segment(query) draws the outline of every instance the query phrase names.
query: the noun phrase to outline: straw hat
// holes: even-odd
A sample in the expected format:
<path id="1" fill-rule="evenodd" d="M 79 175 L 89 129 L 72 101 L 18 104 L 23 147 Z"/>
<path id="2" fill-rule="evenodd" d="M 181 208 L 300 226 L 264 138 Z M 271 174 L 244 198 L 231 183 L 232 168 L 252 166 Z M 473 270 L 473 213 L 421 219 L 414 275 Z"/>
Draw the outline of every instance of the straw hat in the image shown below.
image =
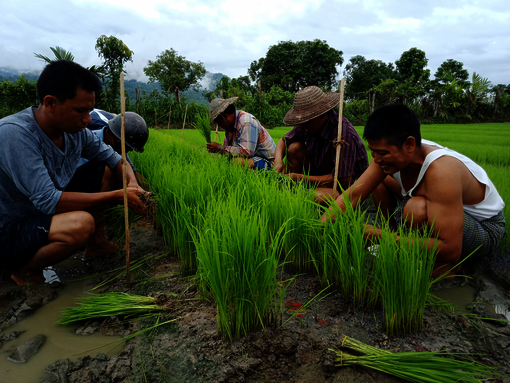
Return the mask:
<path id="1" fill-rule="evenodd" d="M 231 97 L 233 98 L 225 99 L 219 98 L 213 99 L 210 103 L 209 107 L 211 111 L 211 115 L 210 120 L 213 121 L 230 105 L 234 103 L 238 98 L 239 97 Z"/>
<path id="2" fill-rule="evenodd" d="M 319 88 L 315 86 L 309 86 L 300 90 L 295 94 L 294 101 L 294 106 L 287 113 L 284 119 L 284 123 L 287 125 L 295 125 L 303 123 L 321 115 L 330 110 L 340 103 L 340 95 L 337 93 L 325 93 Z"/>

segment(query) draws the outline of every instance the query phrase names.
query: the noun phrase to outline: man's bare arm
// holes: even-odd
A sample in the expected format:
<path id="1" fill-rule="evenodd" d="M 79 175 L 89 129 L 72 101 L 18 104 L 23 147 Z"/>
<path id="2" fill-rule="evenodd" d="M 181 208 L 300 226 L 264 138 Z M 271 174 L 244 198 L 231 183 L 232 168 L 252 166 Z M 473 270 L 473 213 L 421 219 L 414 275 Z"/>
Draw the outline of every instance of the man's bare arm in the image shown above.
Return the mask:
<path id="1" fill-rule="evenodd" d="M 274 167 L 274 168 L 276 172 L 285 174 L 286 168 L 285 164 L 283 162 L 283 158 L 285 157 L 285 153 L 287 148 L 285 139 L 281 138 L 276 146 L 275 152 Z"/>
<path id="2" fill-rule="evenodd" d="M 354 184 L 350 187 L 335 200 L 336 205 L 343 211 L 345 211 L 344 195 L 348 197 L 354 207 L 363 202 L 385 179 L 387 177 L 379 165 L 372 161 L 366 171 L 356 180 Z M 334 210 L 334 206 L 320 218 L 323 223 L 327 221 L 330 217 L 334 219 L 332 212 Z"/>
<path id="3" fill-rule="evenodd" d="M 63 192 L 59 201 L 56 206 L 55 213 L 57 214 L 74 211 L 89 211 L 96 208 L 105 208 L 111 205 L 119 204 L 123 204 L 123 189 L 113 191 L 93 193 Z M 144 191 L 137 183 L 135 176 L 131 167 L 128 165 L 126 173 L 128 186 L 127 191 L 129 208 L 133 210 L 138 214 L 145 215 L 146 211 L 145 207 L 137 195 Z M 120 160 L 114 169 L 114 174 L 118 179 L 120 174 L 120 180 L 122 183 L 122 166 Z"/>

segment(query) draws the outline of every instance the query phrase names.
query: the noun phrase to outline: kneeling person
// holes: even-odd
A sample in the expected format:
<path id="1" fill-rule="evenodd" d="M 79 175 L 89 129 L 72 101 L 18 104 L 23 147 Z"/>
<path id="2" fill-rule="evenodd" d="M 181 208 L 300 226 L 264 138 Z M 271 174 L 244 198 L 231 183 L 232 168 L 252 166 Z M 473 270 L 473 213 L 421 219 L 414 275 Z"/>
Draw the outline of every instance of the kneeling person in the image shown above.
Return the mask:
<path id="1" fill-rule="evenodd" d="M 16 114 L 0 120 L 0 141 L 2 145 L 0 156 L 0 261 L 2 268 L 12 271 L 12 280 L 21 285 L 28 283 L 35 284 L 44 282 L 43 268 L 57 263 L 67 258 L 81 248 L 89 245 L 97 230 L 94 214 L 114 204 L 122 204 L 124 199 L 123 189 L 100 192 L 103 176 L 100 171 L 94 171 L 95 179 L 88 178 L 80 184 L 97 190 L 89 194 L 89 190 L 70 190 L 69 185 L 81 176 L 75 174 L 81 157 L 86 158 L 93 164 L 100 166 L 114 178 L 122 180 L 121 157 L 109 146 L 104 144 L 86 126 L 91 123 L 90 112 L 94 109 L 95 95 L 103 89 L 100 81 L 93 73 L 71 61 L 59 60 L 46 65 L 37 82 L 37 91 L 40 101 L 39 107 L 30 107 Z M 141 215 L 146 215 L 146 209 L 138 195 L 145 192 L 137 183 L 132 169 L 127 167 L 127 188 L 129 208 Z"/>
<path id="2" fill-rule="evenodd" d="M 239 97 L 234 97 L 225 100 L 220 98 L 212 100 L 210 106 L 212 110 L 211 115 L 211 119 L 226 131 L 223 145 L 213 142 L 207 144 L 207 150 L 211 152 L 218 152 L 234 156 L 234 161 L 239 164 L 255 169 L 261 170 L 271 168 L 274 162 L 275 150 L 276 145 L 267 131 L 254 116 L 241 110 L 237 110 L 233 104 Z"/>
<path id="3" fill-rule="evenodd" d="M 505 220 L 502 210 L 505 204 L 485 171 L 468 157 L 433 142 L 421 139 L 420 122 L 415 113 L 404 105 L 396 104 L 382 107 L 370 115 L 365 126 L 364 137 L 368 142 L 373 159 L 367 171 L 342 195 L 336 201 L 340 208 L 345 209 L 344 199 L 346 195 L 355 206 L 372 194 L 375 203 L 388 218 L 393 217 L 397 223 L 402 220 L 408 226 L 419 229 L 425 226 L 431 227 L 436 238 L 424 238 L 424 245 L 431 250 L 437 241 L 437 253 L 433 276 L 436 277 L 448 272 L 453 276 L 456 270 L 453 269 L 459 261 L 476 251 L 473 256 L 487 256 L 497 249 L 505 234 Z M 365 235 L 375 240 L 382 235 L 382 230 L 368 226 Z M 329 216 L 325 214 L 321 221 L 326 221 Z M 397 236 L 398 241 L 407 239 Z"/>
<path id="4" fill-rule="evenodd" d="M 296 125 L 278 143 L 275 154 L 275 170 L 280 173 L 287 174 L 295 181 L 305 180 L 318 186 L 315 198 L 316 202 L 323 203 L 333 198 L 333 193 L 336 153 L 336 142 L 338 133 L 339 115 L 332 109 L 340 103 L 339 93 L 325 93 L 319 88 L 315 86 L 309 86 L 297 92 L 294 99 L 294 106 L 289 110 L 284 119 L 285 125 Z M 338 181 L 343 189 L 347 189 L 368 167 L 367 153 L 363 143 L 357 132 L 349 121 L 344 116 L 342 120 L 341 154 L 338 172 Z M 287 156 L 287 164 L 283 164 L 283 158 Z"/>

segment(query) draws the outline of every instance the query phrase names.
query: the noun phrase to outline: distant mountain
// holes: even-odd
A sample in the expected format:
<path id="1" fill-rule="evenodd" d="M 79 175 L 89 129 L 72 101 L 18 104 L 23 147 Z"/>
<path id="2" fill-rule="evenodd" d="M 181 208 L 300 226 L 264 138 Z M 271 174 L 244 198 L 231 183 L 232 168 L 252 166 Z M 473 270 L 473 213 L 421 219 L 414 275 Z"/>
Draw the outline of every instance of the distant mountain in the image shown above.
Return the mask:
<path id="1" fill-rule="evenodd" d="M 5 78 L 6 79 L 10 81 L 14 81 L 22 75 L 23 73 L 13 68 L 7 67 L 1 67 L 0 70 L 0 81 Z M 24 73 L 26 78 L 31 81 L 32 80 L 36 80 L 39 78 L 40 72 L 33 71 L 35 72 Z"/>
<path id="2" fill-rule="evenodd" d="M 197 103 L 208 103 L 207 99 L 203 96 L 203 92 L 207 92 L 212 91 L 215 87 L 216 82 L 220 80 L 224 75 L 221 73 L 216 73 L 206 72 L 206 74 L 201 81 L 201 85 L 202 89 L 198 91 L 192 90 L 187 90 L 181 93 Z M 142 82 L 132 79 L 125 81 L 125 90 L 128 91 L 129 98 L 134 102 L 136 101 L 136 87 L 141 86 L 142 95 L 144 91 L 149 95 L 154 89 L 161 91 L 160 83 L 148 83 Z M 8 67 L 0 67 L 0 81 L 4 78 L 10 81 L 14 81 L 23 74 L 15 69 Z M 39 78 L 40 72 L 32 72 L 30 73 L 25 73 L 25 77 L 29 80 L 36 80 Z"/>

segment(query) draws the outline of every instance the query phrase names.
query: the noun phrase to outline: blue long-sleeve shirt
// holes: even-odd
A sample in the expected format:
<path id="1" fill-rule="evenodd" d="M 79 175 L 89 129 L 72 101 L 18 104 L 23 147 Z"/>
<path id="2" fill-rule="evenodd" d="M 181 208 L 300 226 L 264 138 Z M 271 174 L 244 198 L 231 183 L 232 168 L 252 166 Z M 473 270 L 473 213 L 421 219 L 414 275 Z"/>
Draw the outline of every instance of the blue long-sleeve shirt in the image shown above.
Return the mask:
<path id="1" fill-rule="evenodd" d="M 20 112 L 0 120 L 0 229 L 7 224 L 31 215 L 40 214 L 53 215 L 63 191 L 71 179 L 78 165 L 80 157 L 105 163 L 112 169 L 117 165 L 121 158 L 111 147 L 101 142 L 99 138 L 88 129 L 73 135 L 64 132 L 65 147 L 63 152 L 47 137 L 38 125 L 34 116 L 35 107 L 30 107 Z"/>

